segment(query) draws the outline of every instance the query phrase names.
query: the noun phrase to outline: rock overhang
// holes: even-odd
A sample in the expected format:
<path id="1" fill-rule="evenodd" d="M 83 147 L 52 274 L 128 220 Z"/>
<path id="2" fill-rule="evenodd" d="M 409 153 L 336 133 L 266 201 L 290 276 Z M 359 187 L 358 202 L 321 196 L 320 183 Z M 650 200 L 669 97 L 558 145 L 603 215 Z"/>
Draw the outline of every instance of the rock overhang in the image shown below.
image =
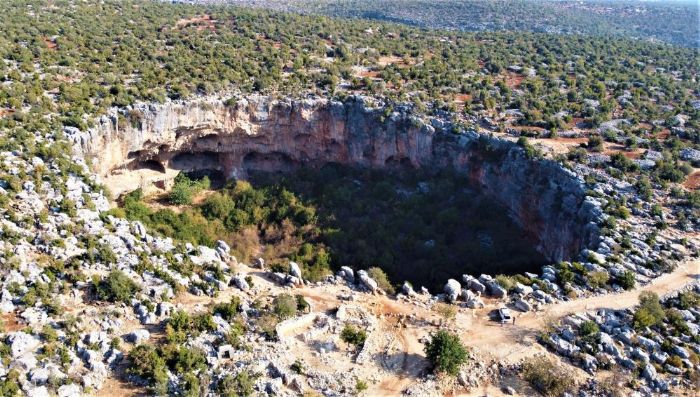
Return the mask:
<path id="1" fill-rule="evenodd" d="M 92 158 L 94 168 L 109 184 L 112 179 L 139 174 L 140 178 L 132 178 L 115 193 L 138 188 L 166 189 L 178 172 L 210 170 L 222 173 L 225 178 L 245 178 L 249 171 L 289 171 L 302 167 L 317 167 L 330 163 L 379 169 L 395 166 L 434 169 L 451 168 L 463 174 L 508 209 L 512 218 L 537 241 L 537 249 L 551 261 L 576 259 L 582 249 L 593 249 L 597 246 L 600 232 L 598 227 L 603 217 L 599 202 L 587 196 L 582 177 L 553 160 L 528 158 L 517 143 L 472 131 L 457 131 L 447 117 L 427 118 L 413 113 L 408 105 L 389 106 L 372 98 L 354 96 L 341 101 L 315 97 L 300 100 L 278 99 L 252 94 L 229 102 L 213 97 L 159 104 L 138 104 L 125 108 L 113 109 L 85 134 L 74 131 L 70 134 L 84 153 Z"/>

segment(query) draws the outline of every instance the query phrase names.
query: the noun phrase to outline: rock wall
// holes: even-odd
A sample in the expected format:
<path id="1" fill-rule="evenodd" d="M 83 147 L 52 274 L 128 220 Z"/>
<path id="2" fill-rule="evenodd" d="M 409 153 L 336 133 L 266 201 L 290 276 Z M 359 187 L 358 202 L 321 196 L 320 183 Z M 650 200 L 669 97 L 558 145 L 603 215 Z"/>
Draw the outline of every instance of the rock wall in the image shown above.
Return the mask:
<path id="1" fill-rule="evenodd" d="M 249 96 L 227 104 L 218 99 L 206 98 L 194 101 L 147 105 L 142 104 L 124 109 L 115 109 L 100 119 L 97 126 L 86 133 L 67 131 L 86 155 L 90 157 L 97 172 L 108 179 L 111 175 L 137 172 L 146 169 L 150 171 L 150 183 L 165 185 L 179 171 L 209 170 L 222 172 L 226 178 L 244 178 L 249 170 L 286 171 L 303 166 L 319 166 L 329 163 L 375 168 L 410 167 L 433 169 L 449 167 L 468 174 L 472 181 L 510 209 L 511 215 L 535 241 L 539 250 L 551 260 L 574 259 L 582 248 L 593 248 L 597 245 L 600 208 L 594 201 L 586 199 L 581 178 L 553 161 L 528 159 L 520 147 L 511 142 L 466 131 L 456 134 L 449 122 L 436 118 L 426 120 L 413 116 L 408 108 L 398 107 L 391 111 L 367 98 L 352 97 L 342 103 L 318 98 L 303 100 L 276 100 L 262 96 Z"/>

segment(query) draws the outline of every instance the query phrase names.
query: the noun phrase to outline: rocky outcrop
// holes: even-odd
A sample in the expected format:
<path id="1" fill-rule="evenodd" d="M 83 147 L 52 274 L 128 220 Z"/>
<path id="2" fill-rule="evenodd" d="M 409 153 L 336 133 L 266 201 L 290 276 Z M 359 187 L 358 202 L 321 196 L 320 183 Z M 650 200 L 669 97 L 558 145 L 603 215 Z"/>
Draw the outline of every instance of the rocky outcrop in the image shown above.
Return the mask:
<path id="1" fill-rule="evenodd" d="M 598 238 L 597 222 L 602 214 L 596 202 L 586 199 L 581 178 L 552 160 L 531 160 L 515 143 L 467 131 L 457 131 L 451 123 L 441 118 L 423 119 L 412 114 L 409 107 L 396 106 L 392 110 L 370 99 L 355 96 L 341 102 L 318 98 L 302 100 L 276 100 L 262 96 L 251 96 L 225 102 L 210 97 L 189 102 L 169 102 L 162 104 L 140 105 L 112 111 L 100 119 L 97 126 L 86 133 L 67 131 L 88 157 L 93 159 L 94 168 L 109 180 L 109 174 L 146 169 L 151 172 L 149 183 L 165 186 L 177 170 L 220 172 L 225 178 L 243 178 L 252 170 L 287 171 L 304 166 L 316 167 L 331 163 L 363 167 L 385 168 L 408 167 L 435 169 L 450 167 L 469 176 L 473 183 L 508 208 L 514 220 L 530 235 L 540 251 L 552 261 L 574 257 L 583 248 L 596 246 Z"/>

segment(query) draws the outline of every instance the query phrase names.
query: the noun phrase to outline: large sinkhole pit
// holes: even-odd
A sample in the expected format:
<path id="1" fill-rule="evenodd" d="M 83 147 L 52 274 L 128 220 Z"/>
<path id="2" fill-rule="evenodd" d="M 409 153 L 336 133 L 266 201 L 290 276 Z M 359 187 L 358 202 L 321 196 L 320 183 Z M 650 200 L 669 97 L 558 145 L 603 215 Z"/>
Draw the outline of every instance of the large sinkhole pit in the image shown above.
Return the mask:
<path id="1" fill-rule="evenodd" d="M 289 217 L 296 227 L 259 223 L 256 237 L 249 231 L 223 224 L 232 246 L 248 246 L 249 250 L 275 259 L 283 257 L 298 259 L 312 273 L 327 262 L 334 267 L 345 265 L 360 268 L 379 265 L 397 282 L 405 280 L 435 288 L 448 278 L 467 273 L 505 274 L 536 270 L 546 263 L 576 258 L 583 248 L 595 248 L 598 238 L 597 209 L 586 200 L 582 179 L 553 161 L 532 159 L 513 142 L 469 132 L 456 133 L 450 124 L 438 118 L 427 120 L 414 117 L 408 109 L 372 105 L 370 100 L 352 97 L 340 103 L 320 98 L 302 100 L 275 100 L 260 95 L 224 102 L 212 99 L 115 109 L 80 141 L 82 149 L 114 194 L 125 193 L 140 188 L 146 193 L 170 190 L 177 175 L 183 173 L 195 179 L 207 174 L 223 196 L 230 197 L 247 180 L 253 195 L 263 194 L 278 201 L 265 202 L 259 211 L 270 212 L 281 201 L 292 199 L 303 208 Z M 245 219 L 245 206 L 256 197 L 237 197 L 230 211 Z M 313 222 L 302 223 L 294 216 L 312 216 Z M 322 259 L 316 252 L 323 248 Z"/>

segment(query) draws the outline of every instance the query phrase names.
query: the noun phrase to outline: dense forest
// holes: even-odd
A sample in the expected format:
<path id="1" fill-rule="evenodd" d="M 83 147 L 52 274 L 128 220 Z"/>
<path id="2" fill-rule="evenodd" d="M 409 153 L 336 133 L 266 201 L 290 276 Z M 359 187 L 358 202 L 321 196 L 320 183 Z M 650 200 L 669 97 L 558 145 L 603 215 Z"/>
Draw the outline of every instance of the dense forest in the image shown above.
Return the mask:
<path id="1" fill-rule="evenodd" d="M 339 17 L 372 19 L 395 22 L 429 28 L 440 28 L 473 31 L 494 31 L 499 30 L 541 32 L 606 36 L 611 35 L 649 40 L 659 40 L 688 47 L 698 47 L 700 40 L 697 29 L 698 13 L 697 3 L 693 1 L 661 1 L 657 2 L 588 0 L 584 1 L 548 1 L 538 0 L 515 1 L 493 0 L 444 0 L 438 1 L 416 0 L 361 0 L 339 1 L 324 0 L 284 1 L 279 0 L 249 1 L 244 0 L 235 2 L 261 7 Z"/>
<path id="2" fill-rule="evenodd" d="M 233 87 L 247 92 L 256 91 L 298 95 L 309 90 L 339 96 L 360 91 L 425 106 L 437 102 L 438 108 L 453 109 L 456 96 L 463 95 L 469 98 L 465 111 L 520 109 L 526 124 L 558 124 L 563 112 L 599 123 L 618 114 L 637 121 L 664 120 L 681 113 L 693 116 L 697 110 L 691 104 L 696 94 L 697 52 L 665 45 L 626 40 L 531 33 L 487 33 L 427 32 L 408 27 L 367 21 L 348 21 L 229 7 L 170 5 L 154 2 L 117 2 L 89 3 L 66 1 L 15 1 L 2 3 L 0 55 L 5 61 L 0 67 L 3 83 L 0 93 L 0 104 L 6 115 L 0 127 L 14 127 L 12 120 L 45 124 L 44 118 L 31 115 L 58 112 L 63 122 L 85 128 L 84 114 L 101 114 L 108 106 L 123 106 L 139 99 L 157 101 L 219 91 Z M 522 81 L 516 88 L 506 80 L 512 74 Z M 689 118 L 695 126 L 697 117 Z"/>

